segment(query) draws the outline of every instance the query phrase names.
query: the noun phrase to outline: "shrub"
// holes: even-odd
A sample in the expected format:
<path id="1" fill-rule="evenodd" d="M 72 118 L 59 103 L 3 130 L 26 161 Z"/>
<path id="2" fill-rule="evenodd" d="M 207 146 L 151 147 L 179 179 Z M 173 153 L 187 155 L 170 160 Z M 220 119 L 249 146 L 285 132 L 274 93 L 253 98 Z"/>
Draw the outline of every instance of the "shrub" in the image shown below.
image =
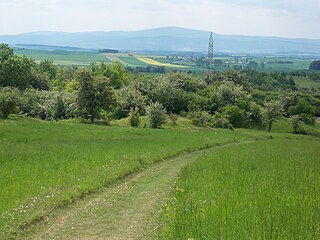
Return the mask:
<path id="1" fill-rule="evenodd" d="M 250 108 L 248 112 L 246 114 L 247 119 L 246 120 L 249 124 L 249 126 L 259 126 L 263 125 L 264 119 L 264 115 L 263 110 L 257 103 L 253 102 L 250 103 Z"/>
<path id="2" fill-rule="evenodd" d="M 294 133 L 297 134 L 305 134 L 306 132 L 304 128 L 302 127 L 301 123 L 302 123 L 300 119 L 301 119 L 300 116 L 296 115 L 294 115 L 290 117 L 293 129 L 294 129 Z"/>
<path id="3" fill-rule="evenodd" d="M 150 125 L 153 128 L 158 128 L 163 124 L 166 122 L 166 113 L 163 107 L 160 103 L 156 102 L 155 103 L 151 103 L 148 108 L 147 111 L 149 117 Z"/>
<path id="4" fill-rule="evenodd" d="M 320 70 L 320 60 L 315 60 L 317 61 L 314 61 L 310 64 L 309 69 L 312 70 Z"/>
<path id="5" fill-rule="evenodd" d="M 75 102 L 75 98 L 72 94 L 56 93 L 45 91 L 33 89 L 27 89 L 23 95 L 23 99 L 21 105 L 21 113 L 27 116 L 43 119 L 41 120 L 53 120 L 64 119 L 72 117 L 75 117 L 76 106 Z"/>
<path id="6" fill-rule="evenodd" d="M 146 109 L 146 98 L 137 90 L 132 87 L 128 86 L 130 87 L 125 87 L 117 91 L 118 93 L 118 100 L 119 104 L 116 115 L 118 117 L 124 117 L 128 116 L 128 112 L 129 114 L 132 109 L 137 109 L 140 115 L 141 116 L 145 115 Z"/>
<path id="7" fill-rule="evenodd" d="M 173 125 L 176 126 L 177 125 L 178 115 L 173 113 L 169 114 L 169 117 Z"/>
<path id="8" fill-rule="evenodd" d="M 315 107 L 310 104 L 307 100 L 303 99 L 300 98 L 297 103 L 296 105 L 290 107 L 288 111 L 290 115 L 299 115 L 302 121 L 306 123 L 307 124 L 314 124 L 315 120 L 314 118 L 315 114 Z"/>
<path id="9" fill-rule="evenodd" d="M 227 105 L 224 109 L 223 113 L 229 121 L 234 127 L 244 127 L 245 119 L 245 111 L 241 109 L 237 106 L 231 105 Z"/>
<path id="10" fill-rule="evenodd" d="M 232 125 L 226 117 L 220 113 L 216 113 L 213 117 L 213 126 L 217 128 L 224 128 L 233 129 L 233 126 Z"/>
<path id="11" fill-rule="evenodd" d="M 0 89 L 0 116 L 3 118 L 7 118 L 10 114 L 15 113 L 18 111 L 18 106 L 20 102 L 20 92 L 18 89 L 9 87 L 5 87 Z"/>
<path id="12" fill-rule="evenodd" d="M 134 127 L 138 127 L 140 118 L 139 109 L 137 108 L 133 109 L 131 109 L 129 115 L 129 120 L 130 126 Z"/>
<path id="13" fill-rule="evenodd" d="M 193 124 L 194 125 L 200 127 L 207 127 L 212 125 L 212 115 L 206 111 L 194 111 L 189 114 L 189 119 L 191 119 Z"/>
<path id="14" fill-rule="evenodd" d="M 315 124 L 315 119 L 314 115 L 308 114 L 306 114 L 302 113 L 301 115 L 300 113 L 300 117 L 303 122 L 307 124 Z"/>

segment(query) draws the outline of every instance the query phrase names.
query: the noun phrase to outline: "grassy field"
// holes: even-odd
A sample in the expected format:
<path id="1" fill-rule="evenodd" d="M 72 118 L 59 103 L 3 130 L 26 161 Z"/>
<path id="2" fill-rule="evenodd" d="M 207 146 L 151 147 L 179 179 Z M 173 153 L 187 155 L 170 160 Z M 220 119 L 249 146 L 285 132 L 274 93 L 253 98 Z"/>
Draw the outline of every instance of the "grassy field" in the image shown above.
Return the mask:
<path id="1" fill-rule="evenodd" d="M 320 144 L 319 139 L 309 140 L 297 137 L 296 139 L 280 138 L 243 145 L 222 148 L 211 154 L 207 154 L 183 170 L 169 201 L 162 212 L 159 239 L 320 239 Z"/>
<path id="2" fill-rule="evenodd" d="M 296 84 L 299 88 L 320 88 L 320 81 L 314 81 L 308 78 L 302 77 L 294 77 L 294 80 Z"/>
<path id="3" fill-rule="evenodd" d="M 110 60 L 105 56 L 95 52 L 70 51 L 54 51 L 34 50 L 17 50 L 16 53 L 18 55 L 24 55 L 31 58 L 37 60 L 35 61 L 47 60 L 45 59 L 53 60 L 56 64 L 65 65 L 88 65 L 92 62 L 110 62 Z"/>
<path id="4" fill-rule="evenodd" d="M 7 234 L 14 231 L 24 223 L 29 223 L 38 219 L 49 212 L 55 207 L 61 206 L 93 191 L 97 190 L 115 180 L 134 172 L 138 171 L 155 162 L 184 152 L 215 145 L 250 140 L 261 137 L 261 133 L 250 133 L 216 129 L 212 130 L 163 129 L 157 130 L 146 128 L 110 127 L 73 123 L 59 123 L 25 120 L 0 121 L 0 229 L 4 239 Z"/>

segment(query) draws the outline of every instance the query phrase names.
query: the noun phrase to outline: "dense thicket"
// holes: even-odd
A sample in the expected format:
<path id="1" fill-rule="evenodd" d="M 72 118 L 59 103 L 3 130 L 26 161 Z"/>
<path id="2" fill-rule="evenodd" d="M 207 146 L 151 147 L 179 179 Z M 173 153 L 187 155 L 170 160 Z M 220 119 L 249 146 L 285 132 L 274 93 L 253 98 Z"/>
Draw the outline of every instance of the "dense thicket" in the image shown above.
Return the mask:
<path id="1" fill-rule="evenodd" d="M 89 119 L 92 123 L 97 119 L 109 120 L 129 117 L 132 126 L 138 126 L 139 117 L 148 115 L 151 120 L 150 126 L 159 128 L 164 121 L 163 117 L 153 117 L 166 112 L 174 120 L 179 115 L 190 118 L 194 125 L 205 127 L 221 127 L 225 128 L 242 127 L 257 127 L 267 124 L 271 131 L 272 123 L 282 116 L 286 117 L 297 116 L 298 121 L 303 121 L 308 124 L 313 124 L 316 116 L 320 117 L 320 99 L 319 90 L 313 90 L 312 94 L 298 90 L 292 76 L 285 73 L 262 73 L 250 70 L 243 71 L 235 70 L 228 70 L 224 72 L 212 72 L 200 74 L 190 74 L 183 72 L 171 72 L 155 75 L 145 75 L 141 73 L 131 73 L 118 62 L 114 62 L 110 65 L 103 63 L 99 64 L 93 63 L 87 67 L 65 66 L 58 67 L 54 65 L 53 61 L 45 60 L 37 64 L 32 59 L 16 56 L 11 48 L 4 44 L 0 46 L 0 116 L 6 118 L 11 114 L 19 114 L 47 120 L 55 120 L 73 118 Z M 317 73 L 311 73 L 310 76 L 317 76 Z"/>
<path id="2" fill-rule="evenodd" d="M 320 70 L 320 60 L 315 60 L 317 61 L 313 61 L 310 65 L 309 69 L 312 70 Z"/>

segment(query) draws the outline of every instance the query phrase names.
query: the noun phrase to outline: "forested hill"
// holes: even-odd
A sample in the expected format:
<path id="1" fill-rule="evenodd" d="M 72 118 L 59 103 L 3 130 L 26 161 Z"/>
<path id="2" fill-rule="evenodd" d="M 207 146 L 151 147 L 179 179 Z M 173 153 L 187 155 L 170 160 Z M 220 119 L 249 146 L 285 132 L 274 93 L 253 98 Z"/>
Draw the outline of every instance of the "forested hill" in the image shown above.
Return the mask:
<path id="1" fill-rule="evenodd" d="M 45 45 L 68 46 L 84 48 L 100 49 L 107 48 L 112 48 L 120 50 L 145 51 L 182 51 L 207 52 L 208 41 L 210 32 L 206 31 L 173 27 L 165 27 L 152 29 L 135 31 L 88 32 L 69 33 L 63 32 L 39 32 L 27 33 L 16 35 L 6 35 L 0 36 L 0 42 L 13 45 L 18 44 L 38 44 Z M 214 34 L 215 51 L 223 51 L 237 53 L 284 53 L 299 54 L 304 53 L 316 55 L 320 55 L 320 40 L 271 37 L 239 36 Z"/>

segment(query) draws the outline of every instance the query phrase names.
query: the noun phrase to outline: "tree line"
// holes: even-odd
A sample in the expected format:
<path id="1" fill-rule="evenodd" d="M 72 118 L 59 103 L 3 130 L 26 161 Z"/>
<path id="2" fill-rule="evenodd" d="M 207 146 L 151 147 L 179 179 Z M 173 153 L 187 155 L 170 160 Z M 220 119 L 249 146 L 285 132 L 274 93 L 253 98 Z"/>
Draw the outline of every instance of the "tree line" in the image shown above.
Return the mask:
<path id="1" fill-rule="evenodd" d="M 105 63 L 92 63 L 89 67 L 66 66 L 56 66 L 51 60 L 44 60 L 38 63 L 29 58 L 15 55 L 13 49 L 6 45 L 1 43 L 0 48 L 0 114 L 3 119 L 15 114 L 48 120 L 57 120 L 75 118 L 81 118 L 92 123 L 98 120 L 108 121 L 114 119 L 129 118 L 130 126 L 138 126 L 140 116 L 148 116 L 151 127 L 158 128 L 168 119 L 175 123 L 180 115 L 189 118 L 195 126 L 208 127 L 229 128 L 238 127 L 253 128 L 265 126 L 270 131 L 274 122 L 282 116 L 293 119 L 299 132 L 299 123 L 314 124 L 316 116 L 320 117 L 320 105 L 319 92 L 312 94 L 299 91 L 296 86 L 292 76 L 282 73 L 262 73 L 251 71 L 228 70 L 224 72 L 212 72 L 200 74 L 190 74 L 183 72 L 170 72 L 163 74 L 152 75 L 130 72 L 119 62 L 114 62 L 109 65 Z"/>

